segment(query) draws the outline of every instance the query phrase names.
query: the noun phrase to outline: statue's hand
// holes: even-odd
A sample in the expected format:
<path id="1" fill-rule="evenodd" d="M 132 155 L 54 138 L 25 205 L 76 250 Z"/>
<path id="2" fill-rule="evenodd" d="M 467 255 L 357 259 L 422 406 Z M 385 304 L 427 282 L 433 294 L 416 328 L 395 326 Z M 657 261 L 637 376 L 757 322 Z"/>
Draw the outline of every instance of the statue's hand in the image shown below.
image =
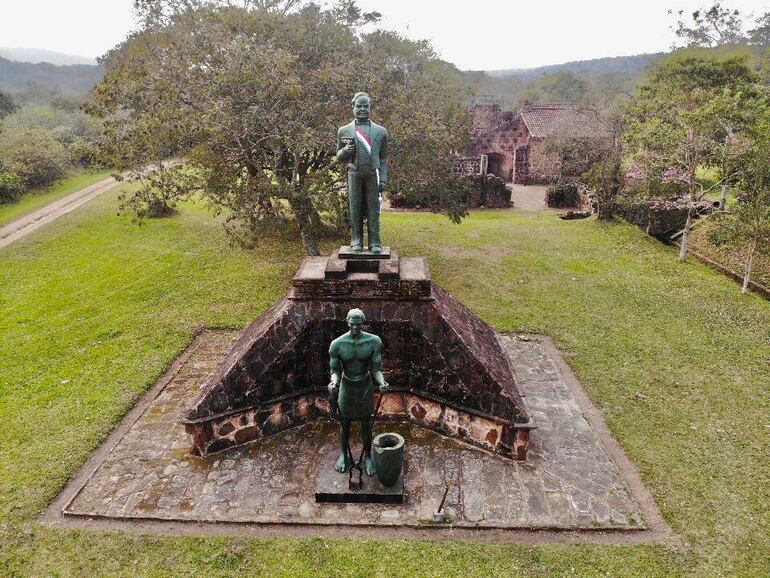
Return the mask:
<path id="1" fill-rule="evenodd" d="M 334 393 L 338 388 L 338 383 L 333 380 L 331 380 L 327 387 L 330 393 Z"/>
<path id="2" fill-rule="evenodd" d="M 381 385 L 380 383 L 379 390 L 382 393 L 384 393 L 390 390 L 390 385 L 386 382 L 383 381 Z"/>
<path id="3" fill-rule="evenodd" d="M 355 143 L 351 141 L 342 149 L 342 156 L 343 160 L 350 160 L 354 157 L 356 149 Z"/>

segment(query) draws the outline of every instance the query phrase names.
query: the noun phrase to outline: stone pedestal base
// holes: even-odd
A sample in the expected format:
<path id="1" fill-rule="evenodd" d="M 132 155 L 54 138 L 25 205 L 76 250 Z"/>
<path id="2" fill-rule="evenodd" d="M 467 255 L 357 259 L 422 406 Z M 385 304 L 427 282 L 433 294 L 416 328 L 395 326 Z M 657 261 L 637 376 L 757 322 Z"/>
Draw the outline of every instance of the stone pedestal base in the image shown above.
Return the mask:
<path id="1" fill-rule="evenodd" d="M 393 251 L 387 257 L 343 259 L 338 251 L 329 257 L 307 257 L 292 281 L 292 289 L 284 299 L 253 322 L 205 384 L 200 395 L 183 420 L 193 442 L 193 452 L 201 456 L 260 439 L 332 414 L 326 386 L 329 380 L 329 346 L 332 340 L 347 331 L 346 315 L 351 308 L 362 308 L 366 317 L 365 330 L 383 338 L 384 371 L 393 390 L 383 403 L 382 417 L 409 421 L 509 458 L 525 459 L 532 424 L 525 408 L 508 359 L 491 328 L 432 281 L 425 258 L 403 258 Z"/>

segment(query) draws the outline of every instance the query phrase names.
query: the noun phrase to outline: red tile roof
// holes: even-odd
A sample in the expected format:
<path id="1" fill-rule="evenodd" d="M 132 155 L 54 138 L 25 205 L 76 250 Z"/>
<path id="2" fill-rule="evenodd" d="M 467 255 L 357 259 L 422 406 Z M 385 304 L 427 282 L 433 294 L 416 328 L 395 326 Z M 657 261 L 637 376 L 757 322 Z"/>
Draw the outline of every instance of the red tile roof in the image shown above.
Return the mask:
<path id="1" fill-rule="evenodd" d="M 600 136 L 607 133 L 605 127 L 595 112 L 570 103 L 529 103 L 522 106 L 519 113 L 531 136 L 537 138 L 552 136 L 583 137 Z"/>

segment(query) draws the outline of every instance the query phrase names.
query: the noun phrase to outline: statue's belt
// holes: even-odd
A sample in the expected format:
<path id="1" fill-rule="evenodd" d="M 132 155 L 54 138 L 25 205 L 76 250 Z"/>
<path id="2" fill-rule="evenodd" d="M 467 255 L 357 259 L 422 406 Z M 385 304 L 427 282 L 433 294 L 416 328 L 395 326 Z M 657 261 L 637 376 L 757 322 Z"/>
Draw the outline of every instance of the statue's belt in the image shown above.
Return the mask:
<path id="1" fill-rule="evenodd" d="M 353 378 L 348 376 L 344 373 L 343 372 L 342 377 L 342 378 L 350 382 L 360 382 L 370 378 L 372 376 L 368 373 L 361 377 L 357 378 Z"/>

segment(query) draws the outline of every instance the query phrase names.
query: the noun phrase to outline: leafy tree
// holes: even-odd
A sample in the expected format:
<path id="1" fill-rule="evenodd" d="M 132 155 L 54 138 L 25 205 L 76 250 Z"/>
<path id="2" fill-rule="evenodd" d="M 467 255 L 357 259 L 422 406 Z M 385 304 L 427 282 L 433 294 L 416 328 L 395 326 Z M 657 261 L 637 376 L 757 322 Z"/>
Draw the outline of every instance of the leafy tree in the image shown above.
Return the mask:
<path id="1" fill-rule="evenodd" d="M 13 113 L 18 109 L 18 107 L 12 98 L 7 94 L 1 91 L 0 92 L 0 120 Z"/>
<path id="2" fill-rule="evenodd" d="M 528 94 L 528 98 L 540 100 L 568 102 L 578 102 L 582 100 L 589 91 L 589 86 L 588 82 L 571 71 L 567 70 L 563 70 L 557 72 L 546 74 L 539 78 L 535 85 Z"/>
<path id="3" fill-rule="evenodd" d="M 685 47 L 711 47 L 744 42 L 746 39 L 742 31 L 743 21 L 739 10 L 724 7 L 720 2 L 715 2 L 711 7 L 699 9 L 691 13 L 691 22 L 684 17 L 684 10 L 676 11 L 677 16 L 676 27 L 672 27 L 677 37 L 684 42 Z M 670 9 L 669 14 L 674 13 Z"/>
<path id="4" fill-rule="evenodd" d="M 747 32 L 748 41 L 752 44 L 764 47 L 770 46 L 770 12 L 767 12 L 755 19 L 754 27 Z"/>
<path id="5" fill-rule="evenodd" d="M 623 135 L 625 128 L 624 108 L 614 107 L 603 112 L 603 124 L 607 130 L 607 137 L 599 141 L 596 151 L 597 157 L 593 165 L 582 177 L 588 188 L 593 194 L 596 202 L 597 218 L 603 221 L 611 220 L 614 216 L 617 200 L 622 192 L 624 181 L 622 169 L 623 155 Z"/>
<path id="6" fill-rule="evenodd" d="M 757 109 L 767 98 L 767 87 L 760 84 L 757 74 L 740 57 L 721 61 L 698 58 L 685 58 L 661 64 L 653 71 L 647 84 L 641 87 L 638 96 L 629 102 L 627 118 L 628 126 L 626 140 L 637 164 L 649 178 L 680 183 L 685 190 L 685 201 L 688 213 L 681 244 L 680 260 L 686 260 L 689 236 L 697 204 L 715 187 L 732 176 L 723 173 L 715 183 L 709 183 L 699 175 L 698 168 L 703 167 L 725 168 L 738 166 L 733 162 L 725 162 L 725 156 L 739 155 L 740 147 L 732 147 L 735 137 L 743 134 L 752 123 Z"/>
<path id="7" fill-rule="evenodd" d="M 718 244 L 729 242 L 745 249 L 743 292 L 747 292 L 751 278 L 754 259 L 758 251 L 770 251 L 770 166 L 768 162 L 770 155 L 770 107 L 766 107 L 750 130 L 750 147 L 746 155 L 746 160 L 738 185 L 741 192 L 738 196 L 738 202 L 730 208 L 729 212 L 718 215 L 719 223 L 712 235 L 712 240 Z"/>
<path id="8" fill-rule="evenodd" d="M 326 9 L 312 3 L 271 1 L 244 3 L 198 0 L 142 0 L 137 3 L 142 29 L 105 56 L 106 79 L 97 87 L 87 109 L 106 120 L 101 149 L 103 159 L 121 170 L 136 170 L 166 157 L 183 156 L 188 174 L 187 191 L 199 191 L 227 215 L 226 229 L 241 241 L 252 245 L 265 228 L 295 222 L 307 254 L 318 254 L 318 236 L 339 229 L 348 219 L 344 171 L 334 158 L 336 128 L 351 117 L 350 100 L 355 91 L 368 90 L 373 96 L 374 119 L 387 126 L 393 137 L 394 169 L 390 185 L 433 194 L 437 190 L 453 191 L 443 169 L 452 152 L 462 149 L 467 112 L 453 76 L 459 74 L 439 61 L 426 43 L 414 43 L 384 32 L 359 35 L 361 25 L 377 21 L 377 13 L 364 13 L 350 0 Z M 447 194 L 435 203 L 458 220 L 464 210 Z M 176 185 L 158 194 L 169 201 L 184 192 Z M 424 155 L 434 146 L 438 162 L 423 162 Z M 168 187 L 172 181 L 166 179 L 157 186 Z"/>

